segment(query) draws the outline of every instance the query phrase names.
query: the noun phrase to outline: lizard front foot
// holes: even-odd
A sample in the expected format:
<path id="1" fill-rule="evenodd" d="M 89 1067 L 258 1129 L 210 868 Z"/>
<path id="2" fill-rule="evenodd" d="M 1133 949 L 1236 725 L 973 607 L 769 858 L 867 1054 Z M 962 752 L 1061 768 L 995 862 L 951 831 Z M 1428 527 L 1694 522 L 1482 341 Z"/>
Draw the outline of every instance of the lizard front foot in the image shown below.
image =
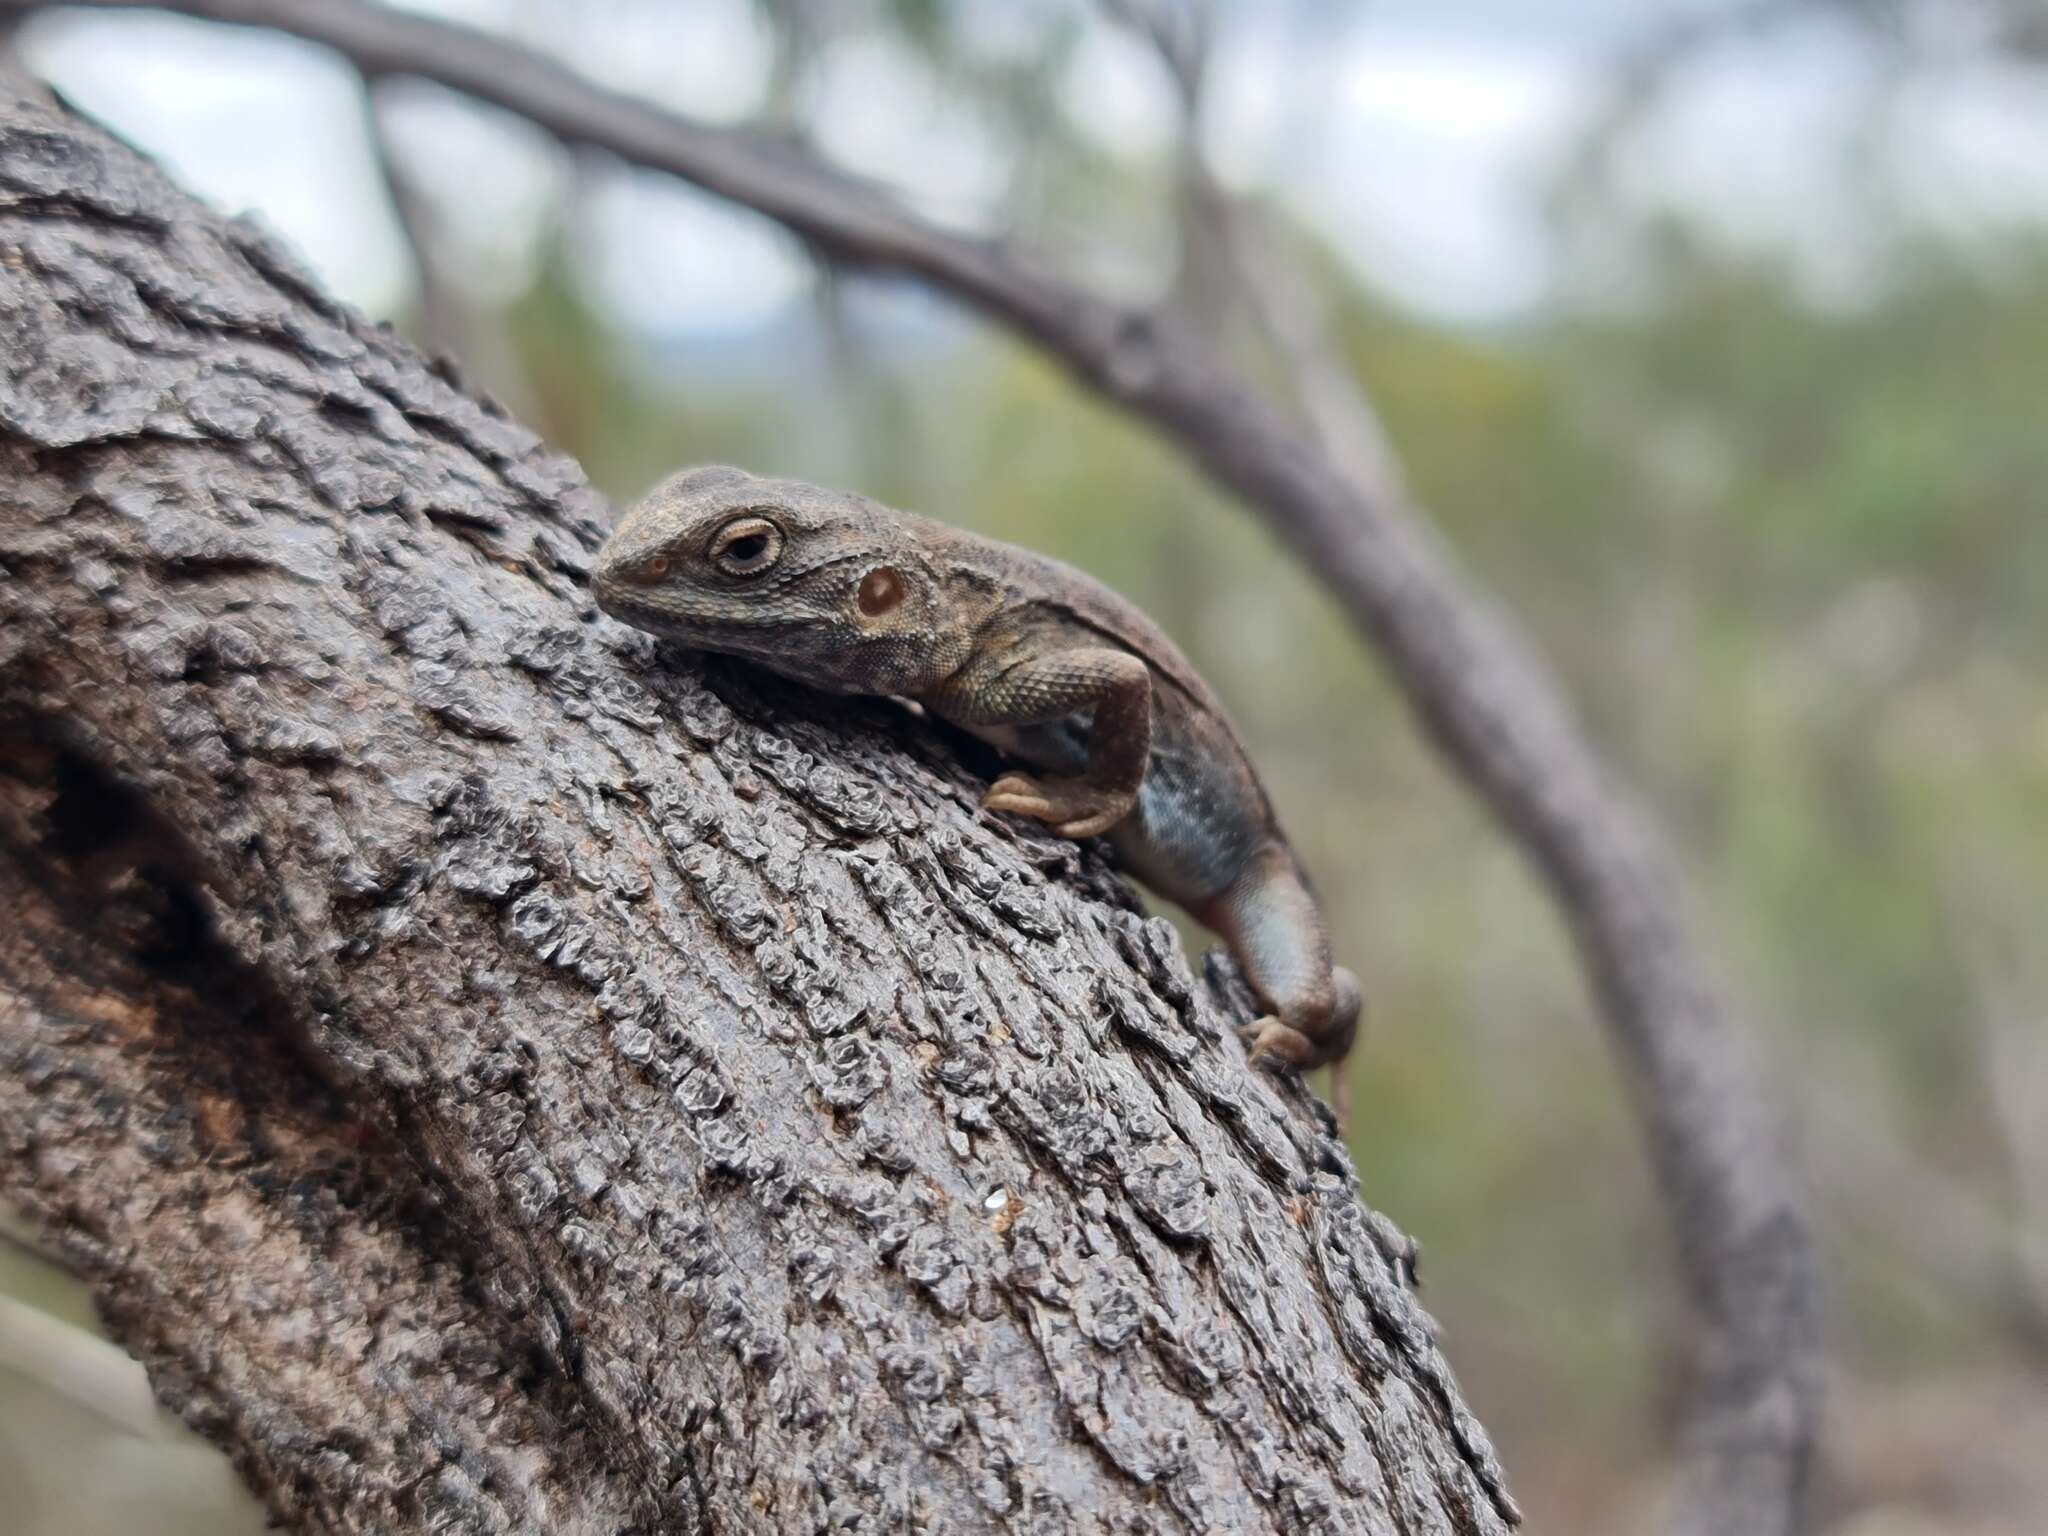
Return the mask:
<path id="1" fill-rule="evenodd" d="M 1023 815 L 1049 824 L 1060 836 L 1077 839 L 1099 835 L 1124 818 L 1135 805 L 1136 793 L 1105 790 L 1079 779 L 1057 778 L 1039 779 L 1025 773 L 1007 773 L 992 784 L 982 802 L 983 809 Z"/>

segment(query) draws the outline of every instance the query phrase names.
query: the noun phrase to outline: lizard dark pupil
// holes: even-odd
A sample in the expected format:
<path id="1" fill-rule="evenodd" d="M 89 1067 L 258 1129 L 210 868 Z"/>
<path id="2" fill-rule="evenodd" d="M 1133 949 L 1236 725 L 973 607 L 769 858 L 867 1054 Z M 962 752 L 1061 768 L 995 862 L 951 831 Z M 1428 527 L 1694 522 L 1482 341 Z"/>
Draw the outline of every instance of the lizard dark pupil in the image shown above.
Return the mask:
<path id="1" fill-rule="evenodd" d="M 757 533 L 743 536 L 729 544 L 727 550 L 729 557 L 742 564 L 749 563 L 758 558 L 766 548 L 767 540 L 765 535 Z"/>

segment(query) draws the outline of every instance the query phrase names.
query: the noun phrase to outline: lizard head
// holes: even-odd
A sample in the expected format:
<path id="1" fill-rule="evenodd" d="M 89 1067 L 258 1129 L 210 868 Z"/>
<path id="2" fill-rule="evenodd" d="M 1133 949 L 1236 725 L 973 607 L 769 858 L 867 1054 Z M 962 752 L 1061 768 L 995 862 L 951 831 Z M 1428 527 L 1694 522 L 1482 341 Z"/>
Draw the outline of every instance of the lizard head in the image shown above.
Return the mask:
<path id="1" fill-rule="evenodd" d="M 595 600 L 612 617 L 693 648 L 738 656 L 815 687 L 859 693 L 910 693 L 944 677 L 962 658 L 948 657 L 941 581 L 911 525 L 924 524 L 855 495 L 715 465 L 683 471 L 660 483 L 625 515 L 597 555 L 593 577 Z"/>

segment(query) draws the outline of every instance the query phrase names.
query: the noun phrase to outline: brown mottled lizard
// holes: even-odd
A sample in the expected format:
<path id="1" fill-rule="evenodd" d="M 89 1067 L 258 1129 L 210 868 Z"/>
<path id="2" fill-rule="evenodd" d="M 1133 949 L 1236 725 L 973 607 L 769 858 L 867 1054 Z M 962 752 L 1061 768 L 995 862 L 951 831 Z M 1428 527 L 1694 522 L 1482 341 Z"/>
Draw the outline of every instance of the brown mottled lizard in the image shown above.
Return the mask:
<path id="1" fill-rule="evenodd" d="M 1323 915 L 1222 704 L 1169 639 L 1135 607 L 1086 575 L 1054 560 L 844 493 L 724 467 L 687 469 L 661 483 L 625 516 L 597 556 L 593 587 L 600 606 L 619 620 L 694 648 L 736 656 L 815 689 L 912 699 L 1041 772 L 1005 772 L 985 793 L 984 808 L 1034 817 L 1070 839 L 1106 834 L 1132 873 L 1226 939 L 1267 1014 L 1243 1029 L 1254 1059 L 1311 1067 L 1340 1062 L 1353 1044 L 1361 1002 L 1355 977 L 1332 964 Z M 1342 1116 L 1342 1072 L 1332 1086 Z"/>

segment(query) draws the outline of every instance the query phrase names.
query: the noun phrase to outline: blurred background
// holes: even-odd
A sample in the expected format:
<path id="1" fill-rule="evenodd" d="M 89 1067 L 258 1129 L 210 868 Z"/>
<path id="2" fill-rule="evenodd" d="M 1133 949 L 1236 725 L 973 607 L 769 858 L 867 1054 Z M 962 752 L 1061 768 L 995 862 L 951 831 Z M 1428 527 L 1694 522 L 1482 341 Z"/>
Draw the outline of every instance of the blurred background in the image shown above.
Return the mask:
<path id="1" fill-rule="evenodd" d="M 1257 319 L 1202 306 L 1205 225 L 1187 190 L 1188 144 L 1256 224 L 1297 340 L 1366 393 L 1421 505 L 1562 671 L 1595 739 L 1655 801 L 1681 840 L 1712 943 L 1751 1020 L 1810 1195 L 1826 1290 L 1828 1398 L 1816 1524 L 1859 1535 L 2040 1532 L 2048 1513 L 2048 321 L 2048 15 L 2035 0 L 1368 0 L 1221 0 L 1192 114 L 1158 48 L 1116 0 L 474 0 L 420 7 L 518 38 L 598 79 L 707 120 L 788 131 L 958 228 L 1012 233 L 1105 294 L 1190 299 L 1247 367 L 1288 393 Z M 1557 919 L 1507 845 L 1427 752 L 1356 636 L 1253 519 L 1034 355 L 917 287 L 833 275 L 776 227 L 663 178 L 562 150 L 529 125 L 418 82 L 377 84 L 306 44 L 154 14 L 51 13 L 12 39 L 22 60 L 221 207 L 255 210 L 343 297 L 440 348 L 619 499 L 678 464 L 714 459 L 836 483 L 1072 559 L 1143 603 L 1230 702 L 1331 907 L 1338 952 L 1367 979 L 1371 1023 L 1354 1063 L 1353 1149 L 1368 1198 L 1421 1240 L 1425 1299 L 1536 1531 L 1641 1529 L 1675 1401 L 1666 1231 L 1600 1030 Z M 0 1357 L 0 1485 L 37 1486 L 27 1529 L 136 1529 L 130 1514 L 72 1504 L 49 1470 L 59 1421 L 20 1345 Z M 0 1304 L 41 1329 L 86 1326 L 56 1276 L 17 1248 L 0 1255 Z M 220 1492 L 177 1446 L 141 1497 L 161 1522 L 190 1487 L 200 1529 L 227 1529 Z"/>

